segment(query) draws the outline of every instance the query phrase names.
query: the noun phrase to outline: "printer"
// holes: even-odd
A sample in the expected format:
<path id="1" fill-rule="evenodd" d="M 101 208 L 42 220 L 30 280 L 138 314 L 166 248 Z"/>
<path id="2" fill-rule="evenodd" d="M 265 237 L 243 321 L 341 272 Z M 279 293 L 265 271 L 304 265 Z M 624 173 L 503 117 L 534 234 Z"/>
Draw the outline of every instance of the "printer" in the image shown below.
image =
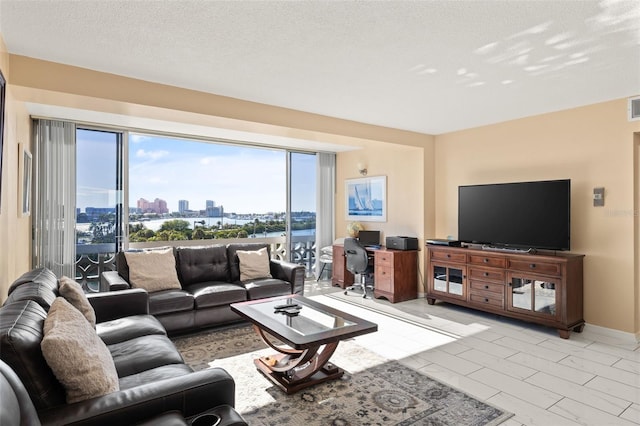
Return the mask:
<path id="1" fill-rule="evenodd" d="M 403 236 L 390 236 L 386 238 L 386 245 L 385 243 L 387 249 L 404 250 L 418 250 L 418 242 L 417 238 L 413 237 Z"/>

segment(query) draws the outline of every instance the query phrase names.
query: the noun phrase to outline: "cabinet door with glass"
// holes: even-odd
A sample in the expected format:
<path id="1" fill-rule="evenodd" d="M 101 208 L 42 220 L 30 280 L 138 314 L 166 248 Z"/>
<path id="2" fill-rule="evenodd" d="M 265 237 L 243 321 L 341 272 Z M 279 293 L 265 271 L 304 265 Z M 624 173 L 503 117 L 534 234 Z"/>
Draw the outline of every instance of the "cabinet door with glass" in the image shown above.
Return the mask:
<path id="1" fill-rule="evenodd" d="M 560 279 L 523 273 L 509 272 L 507 279 L 508 286 L 507 293 L 507 310 L 515 312 L 519 312 L 555 320 L 559 315 L 561 295 Z"/>
<path id="2" fill-rule="evenodd" d="M 457 298 L 465 301 L 467 296 L 466 283 L 466 265 L 460 265 L 441 263 L 436 263 L 432 262 L 430 269 L 429 290 L 432 296 L 442 295 Z"/>

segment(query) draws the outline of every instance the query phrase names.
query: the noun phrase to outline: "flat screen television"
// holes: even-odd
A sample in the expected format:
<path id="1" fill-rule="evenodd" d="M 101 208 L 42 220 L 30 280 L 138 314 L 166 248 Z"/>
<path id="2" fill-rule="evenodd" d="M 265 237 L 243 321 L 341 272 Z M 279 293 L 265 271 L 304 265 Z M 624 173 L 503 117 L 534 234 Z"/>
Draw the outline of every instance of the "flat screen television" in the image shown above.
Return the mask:
<path id="1" fill-rule="evenodd" d="M 498 247 L 524 249 L 570 250 L 570 179 L 560 180 L 474 185 L 462 186 L 458 187 L 458 238 L 461 242 L 481 244 Z"/>

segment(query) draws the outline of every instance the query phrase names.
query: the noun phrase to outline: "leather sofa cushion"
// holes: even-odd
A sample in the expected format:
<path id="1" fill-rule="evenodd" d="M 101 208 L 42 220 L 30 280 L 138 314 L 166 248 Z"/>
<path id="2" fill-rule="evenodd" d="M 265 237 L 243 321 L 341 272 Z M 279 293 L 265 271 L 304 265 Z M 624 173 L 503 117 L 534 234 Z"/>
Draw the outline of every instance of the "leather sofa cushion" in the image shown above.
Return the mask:
<path id="1" fill-rule="evenodd" d="M 244 282 L 244 284 L 247 291 L 249 300 L 253 300 L 277 296 L 291 294 L 291 284 L 285 281 L 271 278 L 272 279 L 258 279 Z"/>
<path id="2" fill-rule="evenodd" d="M 5 305 L 15 302 L 31 300 L 35 302 L 48 312 L 52 304 L 58 295 L 58 291 L 51 289 L 49 285 L 44 283 L 32 283 L 29 285 L 21 285 L 14 289 L 5 302 Z"/>
<path id="3" fill-rule="evenodd" d="M 176 249 L 178 275 L 183 286 L 196 283 L 212 281 L 219 281 L 226 282 L 228 279 L 228 272 L 227 251 L 225 245 L 215 245 L 206 247 L 180 247 Z"/>
<path id="4" fill-rule="evenodd" d="M 164 290 L 152 293 L 149 293 L 149 314 L 156 315 L 192 310 L 194 309 L 194 298 L 192 294 L 184 290 L 171 289 L 173 290 Z"/>
<path id="5" fill-rule="evenodd" d="M 185 288 L 188 291 L 194 295 L 196 309 L 219 306 L 247 300 L 247 292 L 243 285 L 226 283 L 201 283 L 191 285 Z"/>
<path id="6" fill-rule="evenodd" d="M 103 322 L 96 325 L 96 330 L 100 338 L 108 345 L 118 343 L 135 338 L 147 335 L 166 335 L 166 331 L 160 322 L 154 317 L 150 315 L 134 315 Z"/>
<path id="7" fill-rule="evenodd" d="M 56 378 L 43 357 L 40 345 L 43 335 L 44 321 L 47 315 L 44 309 L 35 302 L 26 300 L 7 304 L 0 311 L 0 347 L 2 360 L 10 366 L 20 378 L 28 392 L 35 406 L 39 410 L 63 404 L 65 403 L 65 390 Z"/>
<path id="8" fill-rule="evenodd" d="M 147 335 L 108 346 L 117 371 L 120 378 L 169 364 L 183 364 L 184 361 L 173 343 L 166 336 L 154 335 Z"/>
<path id="9" fill-rule="evenodd" d="M 170 365 L 165 365 L 126 376 L 120 378 L 120 389 L 123 390 L 165 379 L 183 376 L 189 374 L 194 371 L 187 365 L 185 364 L 168 364 Z"/>
<path id="10" fill-rule="evenodd" d="M 22 275 L 12 283 L 8 290 L 8 294 L 10 294 L 17 288 L 23 284 L 31 282 L 44 285 L 48 287 L 53 291 L 57 292 L 58 285 L 57 278 L 53 272 L 46 268 L 42 267 L 40 268 L 34 269 L 27 272 Z"/>
<path id="11" fill-rule="evenodd" d="M 270 260 L 270 245 L 266 243 L 245 243 L 243 244 L 229 244 L 227 247 L 227 256 L 229 260 L 229 282 L 235 283 L 240 281 L 240 264 L 237 252 L 239 250 L 245 251 L 258 250 L 265 247 L 267 248 L 268 257 Z"/>

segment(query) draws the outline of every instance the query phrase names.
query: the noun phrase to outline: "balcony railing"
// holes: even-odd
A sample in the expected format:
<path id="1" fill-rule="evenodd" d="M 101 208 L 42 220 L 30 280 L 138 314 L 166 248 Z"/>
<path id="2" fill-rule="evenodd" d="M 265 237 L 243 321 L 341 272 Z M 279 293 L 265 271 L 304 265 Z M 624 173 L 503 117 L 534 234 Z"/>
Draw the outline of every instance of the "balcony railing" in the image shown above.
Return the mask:
<path id="1" fill-rule="evenodd" d="M 99 288 L 99 281 L 102 271 L 116 271 L 115 258 L 115 244 L 107 243 L 105 244 L 86 244 L 76 245 L 75 279 L 84 287 L 85 291 L 97 292 Z M 264 238 L 236 239 L 191 240 L 179 241 L 162 241 L 138 243 L 129 243 L 129 249 L 140 249 L 173 246 L 204 246 L 242 242 L 261 243 L 270 243 L 271 258 L 289 261 L 285 237 L 268 237 Z M 293 236 L 292 241 L 292 262 L 306 266 L 307 277 L 313 276 L 315 271 L 315 236 Z"/>

